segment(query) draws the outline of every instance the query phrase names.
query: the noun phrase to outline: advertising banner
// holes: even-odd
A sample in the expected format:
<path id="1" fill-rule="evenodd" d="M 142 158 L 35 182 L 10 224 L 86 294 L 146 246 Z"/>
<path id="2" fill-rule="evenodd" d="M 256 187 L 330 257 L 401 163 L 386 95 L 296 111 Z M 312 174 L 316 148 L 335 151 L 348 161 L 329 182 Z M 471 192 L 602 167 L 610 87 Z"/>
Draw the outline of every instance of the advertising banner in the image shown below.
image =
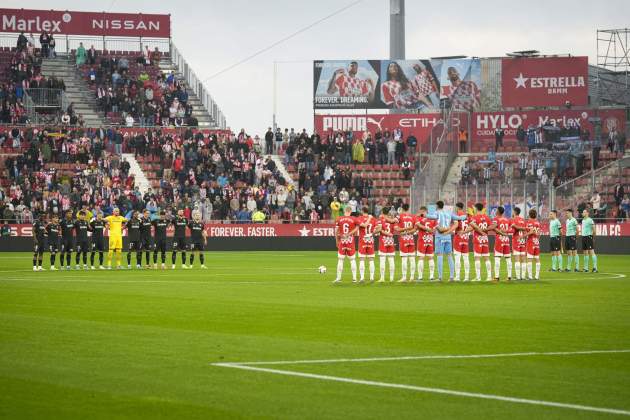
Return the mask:
<path id="1" fill-rule="evenodd" d="M 472 112 L 478 109 L 480 104 L 480 90 L 481 68 L 479 59 L 438 59 L 434 60 L 322 60 L 314 61 L 314 109 L 387 109 L 418 110 L 425 112 L 436 112 L 439 108 L 441 99 L 449 99 L 454 109 Z"/>
<path id="2" fill-rule="evenodd" d="M 579 126 L 583 130 L 587 130 L 593 134 L 595 130 L 591 120 L 598 117 L 601 121 L 602 136 L 605 137 L 612 131 L 624 132 L 626 123 L 624 109 L 574 110 L 563 109 L 563 110 L 528 111 L 474 113 L 472 117 L 472 127 L 471 140 L 495 140 L 494 132 L 499 128 L 504 129 L 505 139 L 516 139 L 517 127 L 522 126 L 526 131 L 529 126 L 537 127 L 550 124 L 554 126 L 563 127 Z"/>
<path id="3" fill-rule="evenodd" d="M 212 223 L 205 226 L 208 237 L 217 237 L 221 238 L 234 237 L 248 238 L 263 237 L 334 237 L 335 225 L 330 223 L 312 224 L 231 224 Z M 596 223 L 595 228 L 596 236 L 630 236 L 630 223 Z M 28 224 L 14 224 L 9 226 L 11 227 L 12 236 L 27 237 L 32 237 L 32 225 Z M 543 225 L 543 234 L 548 234 L 548 226 L 545 222 Z M 170 229 L 167 236 L 172 236 L 172 229 Z"/>
<path id="4" fill-rule="evenodd" d="M 588 57 L 545 57 L 543 58 L 502 58 L 502 73 L 501 94 L 503 107 L 556 106 L 563 106 L 568 101 L 575 106 L 588 106 Z"/>
<path id="5" fill-rule="evenodd" d="M 97 12 L 87 12 L 52 10 L 6 9 L 0 9 L 0 32 L 11 32 L 16 33 L 23 32 L 27 35 L 31 33 L 36 37 L 43 31 L 56 35 L 57 34 L 102 36 L 115 36 L 144 37 L 166 38 L 170 37 L 170 15 L 113 13 Z"/>

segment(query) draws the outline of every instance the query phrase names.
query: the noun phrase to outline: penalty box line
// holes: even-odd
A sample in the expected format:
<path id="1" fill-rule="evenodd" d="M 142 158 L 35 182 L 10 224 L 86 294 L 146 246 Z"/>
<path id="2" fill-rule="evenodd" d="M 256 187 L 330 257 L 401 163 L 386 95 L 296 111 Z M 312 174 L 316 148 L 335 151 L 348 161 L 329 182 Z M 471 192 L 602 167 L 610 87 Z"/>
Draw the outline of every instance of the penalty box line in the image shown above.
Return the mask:
<path id="1" fill-rule="evenodd" d="M 290 370 L 262 367 L 261 365 L 319 364 L 336 363 L 366 362 L 412 360 L 469 359 L 540 356 L 557 356 L 630 353 L 630 349 L 622 349 L 618 350 L 596 350 L 557 352 L 529 352 L 469 355 L 437 355 L 344 359 L 297 360 L 293 361 L 241 362 L 212 363 L 213 366 L 259 372 L 327 381 L 371 386 L 376 387 L 398 389 L 420 392 L 499 401 L 513 403 L 577 410 L 581 411 L 605 413 L 619 415 L 630 416 L 630 411 L 626 410 L 610 408 L 523 398 L 463 391 L 442 388 L 428 387 L 343 377 L 308 373 Z"/>

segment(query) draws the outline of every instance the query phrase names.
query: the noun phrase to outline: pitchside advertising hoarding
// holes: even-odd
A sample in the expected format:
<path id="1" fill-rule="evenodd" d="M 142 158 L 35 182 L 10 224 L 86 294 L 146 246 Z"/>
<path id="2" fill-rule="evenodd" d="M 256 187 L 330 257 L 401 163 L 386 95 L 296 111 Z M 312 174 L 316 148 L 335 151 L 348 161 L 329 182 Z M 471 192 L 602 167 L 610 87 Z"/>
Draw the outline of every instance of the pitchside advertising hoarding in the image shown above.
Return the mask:
<path id="1" fill-rule="evenodd" d="M 480 103 L 480 90 L 481 68 L 479 59 L 445 59 L 419 60 L 318 60 L 314 62 L 314 109 L 414 109 L 433 113 L 439 109 L 441 99 L 449 99 L 455 108 L 472 112 L 478 108 Z"/>
<path id="2" fill-rule="evenodd" d="M 0 9 L 0 32 L 9 32 L 16 33 L 20 32 L 38 34 L 44 31 L 55 34 L 102 36 L 120 36 L 166 38 L 170 37 L 170 15 L 90 12 L 51 10 L 7 9 Z"/>
<path id="3" fill-rule="evenodd" d="M 563 106 L 567 101 L 576 106 L 586 106 L 588 102 L 588 57 L 545 57 L 541 58 L 502 58 L 502 91 L 501 95 L 503 107 L 556 106 Z"/>
<path id="4" fill-rule="evenodd" d="M 457 129 L 461 128 L 470 133 L 470 137 L 473 141 L 484 140 L 495 140 L 495 131 L 500 128 L 504 130 L 506 139 L 515 139 L 518 127 L 522 126 L 525 130 L 531 126 L 537 127 L 545 125 L 551 125 L 560 127 L 579 126 L 584 130 L 594 133 L 593 118 L 600 119 L 602 127 L 602 135 L 605 136 L 612 131 L 622 132 L 626 129 L 625 110 L 621 109 L 575 110 L 560 110 L 509 112 L 474 112 L 470 118 L 470 128 L 468 117 L 465 113 L 453 114 L 453 126 Z M 314 129 L 321 134 L 339 131 L 352 131 L 356 136 L 360 136 L 366 131 L 373 134 L 377 131 L 391 131 L 397 128 L 402 130 L 405 137 L 413 134 L 420 142 L 425 141 L 430 135 L 433 128 L 443 123 L 441 113 L 423 113 L 419 114 L 377 114 L 355 115 L 314 115 Z"/>

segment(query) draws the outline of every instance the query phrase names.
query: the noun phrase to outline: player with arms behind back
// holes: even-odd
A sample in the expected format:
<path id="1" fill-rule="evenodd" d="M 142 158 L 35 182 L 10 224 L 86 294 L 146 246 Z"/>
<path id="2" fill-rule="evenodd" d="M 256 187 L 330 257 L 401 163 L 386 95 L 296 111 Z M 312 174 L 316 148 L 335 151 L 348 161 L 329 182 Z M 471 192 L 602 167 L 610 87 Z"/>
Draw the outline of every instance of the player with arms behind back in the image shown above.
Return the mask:
<path id="1" fill-rule="evenodd" d="M 416 230 L 416 220 L 415 216 L 409 213 L 409 204 L 402 204 L 402 212 L 399 216 L 399 222 L 394 228 L 399 235 L 399 251 L 401 258 L 402 278 L 398 281 L 402 283 L 407 282 L 407 270 L 409 265 L 410 278 L 412 281 L 415 277 L 415 258 L 416 250 L 414 234 Z"/>
<path id="2" fill-rule="evenodd" d="M 540 241 L 541 227 L 540 223 L 537 219 L 537 212 L 534 208 L 529 211 L 529 218 L 526 223 L 527 233 L 527 255 L 528 261 L 527 265 L 528 277 L 527 275 L 528 280 L 539 280 L 540 268 Z M 533 271 L 533 261 L 536 261 L 535 266 L 535 274 Z"/>
<path id="3" fill-rule="evenodd" d="M 385 282 L 386 259 L 389 266 L 389 278 L 390 282 L 394 282 L 395 266 L 395 260 L 394 225 L 399 222 L 396 218 L 389 216 L 390 208 L 388 207 L 384 207 L 378 222 L 376 230 L 379 235 L 379 265 L 380 277 L 378 281 L 379 283 Z"/>
<path id="4" fill-rule="evenodd" d="M 369 214 L 369 209 L 363 206 L 362 215 L 357 218 L 357 222 L 359 225 L 359 248 L 358 252 L 360 261 L 359 262 L 359 273 L 360 277 L 359 282 L 364 282 L 365 270 L 365 258 L 369 259 L 369 268 L 370 282 L 374 282 L 375 268 L 375 264 L 374 260 L 375 254 L 375 248 L 374 235 L 377 224 L 376 218 Z"/>
<path id="5" fill-rule="evenodd" d="M 510 281 L 512 276 L 512 266 L 510 244 L 511 221 L 505 217 L 505 211 L 504 207 L 500 206 L 497 209 L 496 216 L 491 225 L 489 230 L 494 230 L 496 234 L 495 239 L 494 255 L 495 259 L 494 275 L 496 281 L 499 281 L 500 274 L 501 256 L 506 260 L 507 280 Z"/>
<path id="6" fill-rule="evenodd" d="M 351 269 L 353 282 L 357 282 L 356 273 L 357 269 L 356 265 L 355 254 L 356 253 L 354 236 L 357 232 L 359 227 L 355 218 L 351 216 L 352 210 L 350 206 L 346 206 L 344 209 L 344 215 L 337 218 L 336 222 L 335 233 L 337 248 L 338 252 L 337 275 L 333 283 L 339 283 L 343 274 L 344 262 L 345 257 L 349 258 Z"/>
<path id="7" fill-rule="evenodd" d="M 489 241 L 487 231 L 491 224 L 491 220 L 488 215 L 483 212 L 484 206 L 480 203 L 475 203 L 475 214 L 472 218 L 470 225 L 473 229 L 473 248 L 474 252 L 476 277 L 474 281 L 481 281 L 481 259 L 485 257 L 486 277 L 486 281 L 492 281 L 491 263 L 489 259 Z"/>
<path id="8" fill-rule="evenodd" d="M 416 228 L 418 232 L 417 246 L 418 264 L 418 276 L 417 281 L 421 282 L 423 279 L 424 266 L 425 258 L 428 258 L 429 272 L 429 281 L 434 281 L 434 272 L 435 268 L 434 255 L 435 250 L 434 241 L 434 232 L 437 225 L 437 221 L 433 219 L 429 219 L 425 217 L 427 213 L 427 207 L 423 206 L 422 205 L 416 218 Z"/>

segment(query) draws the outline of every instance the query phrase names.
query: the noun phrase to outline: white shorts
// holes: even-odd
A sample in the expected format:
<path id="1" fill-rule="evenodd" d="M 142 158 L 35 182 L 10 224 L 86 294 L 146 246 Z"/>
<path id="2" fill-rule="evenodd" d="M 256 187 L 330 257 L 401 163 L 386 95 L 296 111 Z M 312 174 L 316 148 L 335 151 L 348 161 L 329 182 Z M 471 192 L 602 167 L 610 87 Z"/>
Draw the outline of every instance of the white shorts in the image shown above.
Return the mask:
<path id="1" fill-rule="evenodd" d="M 489 257 L 489 253 L 479 253 L 475 252 L 474 255 L 475 258 L 484 257 Z"/>
<path id="2" fill-rule="evenodd" d="M 406 253 L 408 252 L 399 252 L 399 255 L 402 257 L 415 257 L 416 253 L 414 252 Z"/>
<path id="3" fill-rule="evenodd" d="M 387 253 L 388 252 L 383 252 L 379 251 L 379 256 L 384 256 L 382 257 L 389 256 L 393 256 L 391 257 L 395 256 L 395 252 Z"/>
<path id="4" fill-rule="evenodd" d="M 540 256 L 538 255 L 533 255 L 528 253 L 527 256 L 528 259 L 539 259 Z"/>
<path id="5" fill-rule="evenodd" d="M 433 258 L 434 254 L 433 253 L 429 254 L 425 254 L 420 252 L 417 252 L 417 256 L 420 257 L 426 257 Z"/>
<path id="6" fill-rule="evenodd" d="M 356 255 L 356 252 L 355 254 L 351 256 L 347 256 L 343 254 L 339 254 L 338 252 L 338 258 L 343 259 L 346 257 L 348 257 L 350 259 L 355 259 Z"/>
<path id="7" fill-rule="evenodd" d="M 517 251 L 512 251 L 512 255 L 515 256 L 520 256 L 525 255 L 525 252 Z"/>
<path id="8" fill-rule="evenodd" d="M 374 252 L 373 254 L 366 254 L 358 253 L 358 256 L 361 258 L 374 258 L 375 256 Z"/>
<path id="9" fill-rule="evenodd" d="M 510 253 L 506 254 L 500 252 L 496 252 L 495 250 L 494 255 L 496 257 L 507 257 L 511 255 Z"/>
<path id="10" fill-rule="evenodd" d="M 453 254 L 456 255 L 467 255 L 465 256 L 469 255 L 469 252 L 462 252 L 455 250 L 453 250 Z"/>

